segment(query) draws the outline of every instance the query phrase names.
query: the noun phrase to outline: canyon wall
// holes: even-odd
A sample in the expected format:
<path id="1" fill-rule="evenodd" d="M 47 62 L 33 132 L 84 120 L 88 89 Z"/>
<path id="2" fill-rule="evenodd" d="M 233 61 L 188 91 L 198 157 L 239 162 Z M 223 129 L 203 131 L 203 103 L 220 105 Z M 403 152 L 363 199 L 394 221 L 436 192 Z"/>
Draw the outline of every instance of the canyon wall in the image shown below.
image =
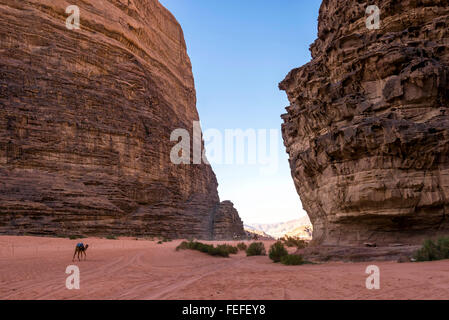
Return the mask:
<path id="1" fill-rule="evenodd" d="M 177 142 L 170 142 L 171 131 L 181 127 L 192 133 L 193 121 L 198 121 L 193 74 L 181 27 L 173 16 L 156 0 L 65 1 L 61 0 L 0 0 L 0 234 L 69 235 L 74 234 L 101 235 L 163 236 L 172 238 L 193 237 L 209 239 L 213 237 L 230 238 L 235 234 L 244 235 L 237 213 L 228 202 L 221 204 L 218 196 L 216 177 L 209 165 L 173 165 L 170 160 L 170 150 Z M 66 8 L 69 4 L 80 7 L 80 30 L 66 29 Z"/>
<path id="2" fill-rule="evenodd" d="M 449 233 L 449 0 L 361 1 L 324 0 L 320 8 L 318 38 L 311 46 L 312 61 L 300 68 L 292 70 L 280 85 L 280 89 L 285 90 L 290 102 L 282 128 L 284 141 L 288 152 L 293 179 L 303 204 L 314 226 L 314 242 L 318 244 L 339 245 L 373 242 L 380 244 L 405 243 L 420 243 L 422 239 Z M 368 5 L 377 5 L 380 10 L 380 29 L 369 30 L 366 25 Z"/>
<path id="3" fill-rule="evenodd" d="M 243 238 L 246 236 L 241 230 L 245 230 L 244 229 L 243 221 L 241 220 L 237 211 L 234 207 L 233 203 L 229 201 L 222 201 L 218 209 L 214 214 L 214 218 L 213 239 L 217 240 L 221 240 Z"/>

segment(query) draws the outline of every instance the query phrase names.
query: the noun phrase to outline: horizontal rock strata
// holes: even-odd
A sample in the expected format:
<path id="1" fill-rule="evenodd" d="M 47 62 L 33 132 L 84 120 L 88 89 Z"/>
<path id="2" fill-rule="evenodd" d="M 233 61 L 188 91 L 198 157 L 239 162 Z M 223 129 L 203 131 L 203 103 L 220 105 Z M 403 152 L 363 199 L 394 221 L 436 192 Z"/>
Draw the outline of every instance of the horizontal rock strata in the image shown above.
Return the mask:
<path id="1" fill-rule="evenodd" d="M 175 18 L 156 0 L 141 0 L 73 1 L 80 9 L 80 30 L 66 29 L 66 2 L 61 0 L 0 0 L 0 234 L 66 235 L 71 234 L 104 235 L 136 235 L 163 236 L 173 238 L 187 237 L 207 238 L 223 236 L 244 231 L 230 220 L 220 221 L 215 231 L 214 213 L 221 210 L 216 178 L 209 165 L 173 165 L 170 160 L 170 151 L 176 142 L 169 142 L 172 130 L 183 128 L 192 133 L 193 122 L 198 120 L 193 76 L 182 30 Z"/>
<path id="2" fill-rule="evenodd" d="M 320 9 L 318 38 L 311 47 L 312 61 L 300 68 L 292 70 L 279 87 L 287 93 L 291 105 L 287 108 L 282 129 L 294 181 L 304 207 L 313 222 L 315 243 L 332 245 L 359 244 L 366 242 L 389 243 L 420 243 L 422 239 L 449 233 L 449 2 L 445 0 L 414 1 L 410 0 L 348 1 L 324 0 Z M 374 5 L 380 8 L 380 29 L 369 30 L 366 25 L 368 5 Z"/>
<path id="3" fill-rule="evenodd" d="M 213 224 L 214 226 L 213 231 L 214 233 L 213 238 L 217 240 L 236 239 L 245 238 L 245 234 L 240 231 L 245 229 L 242 221 L 237 211 L 234 207 L 233 203 L 229 201 L 222 201 L 214 214 L 214 219 Z"/>

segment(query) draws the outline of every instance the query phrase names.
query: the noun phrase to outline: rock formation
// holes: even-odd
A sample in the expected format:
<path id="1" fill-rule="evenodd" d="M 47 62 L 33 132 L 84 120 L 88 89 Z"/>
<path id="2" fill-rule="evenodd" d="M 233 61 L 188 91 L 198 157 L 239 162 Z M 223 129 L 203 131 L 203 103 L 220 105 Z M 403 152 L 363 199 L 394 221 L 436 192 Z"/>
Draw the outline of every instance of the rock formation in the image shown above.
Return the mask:
<path id="1" fill-rule="evenodd" d="M 217 209 L 214 215 L 213 222 L 214 220 L 213 238 L 217 240 L 235 239 L 244 238 L 246 233 L 242 232 L 244 228 L 242 220 L 241 220 L 237 211 L 234 207 L 232 202 L 228 201 L 223 201 Z"/>
<path id="2" fill-rule="evenodd" d="M 311 47 L 312 61 L 300 68 L 292 70 L 280 85 L 280 89 L 285 90 L 291 104 L 283 117 L 283 137 L 289 156 L 293 179 L 303 204 L 313 223 L 315 243 L 331 245 L 355 245 L 368 241 L 380 244 L 395 243 L 417 243 L 426 238 L 449 233 L 449 4 L 448 0 L 404 1 L 382 0 L 368 2 L 352 0 L 345 1 L 324 0 L 320 8 L 318 38 Z M 368 30 L 366 8 L 374 3 L 380 10 L 380 29 Z"/>
<path id="3" fill-rule="evenodd" d="M 225 238 L 237 233 L 244 234 L 236 211 L 228 201 L 220 205 L 216 177 L 209 165 L 173 165 L 170 160 L 170 150 L 177 143 L 169 141 L 171 132 L 180 127 L 192 132 L 193 122 L 198 120 L 194 82 L 182 30 L 174 17 L 156 0 L 141 0 L 73 1 L 80 9 L 80 30 L 66 29 L 66 2 L 61 0 L 0 0 L 0 234 L 66 235 L 71 234 L 102 235 L 142 235 L 171 237 Z"/>

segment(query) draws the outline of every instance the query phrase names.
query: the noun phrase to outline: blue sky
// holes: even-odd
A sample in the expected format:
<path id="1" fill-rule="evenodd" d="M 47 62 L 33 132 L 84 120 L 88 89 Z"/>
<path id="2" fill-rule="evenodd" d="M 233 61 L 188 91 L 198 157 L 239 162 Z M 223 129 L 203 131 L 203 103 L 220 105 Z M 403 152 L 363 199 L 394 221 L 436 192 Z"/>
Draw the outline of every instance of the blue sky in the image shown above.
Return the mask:
<path id="1" fill-rule="evenodd" d="M 198 101 L 197 106 L 203 131 L 211 128 L 223 131 L 227 129 L 248 129 L 261 130 L 275 129 L 279 132 L 277 146 L 278 168 L 275 173 L 262 173 L 257 164 L 211 164 L 218 178 L 220 199 L 233 201 L 245 223 L 269 223 L 293 220 L 305 214 L 294 186 L 280 132 L 281 122 L 280 115 L 285 112 L 285 107 L 289 104 L 284 92 L 279 91 L 278 85 L 291 69 L 298 67 L 310 61 L 309 45 L 316 39 L 318 11 L 322 0 L 159 0 L 163 5 L 173 13 L 182 26 L 193 68 Z"/>

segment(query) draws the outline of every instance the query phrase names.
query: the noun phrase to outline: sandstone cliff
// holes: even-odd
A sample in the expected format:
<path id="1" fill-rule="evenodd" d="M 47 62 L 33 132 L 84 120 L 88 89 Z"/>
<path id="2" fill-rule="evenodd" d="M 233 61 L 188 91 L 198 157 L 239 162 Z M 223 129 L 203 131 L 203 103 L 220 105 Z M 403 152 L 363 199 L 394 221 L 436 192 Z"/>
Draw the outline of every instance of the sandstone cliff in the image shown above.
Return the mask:
<path id="1" fill-rule="evenodd" d="M 193 76 L 181 28 L 173 16 L 155 0 L 64 1 L 60 0 L 0 0 L 0 234 L 15 234 L 63 235 L 72 234 L 103 235 L 147 235 L 171 237 L 226 238 L 236 233 L 245 234 L 238 223 L 238 213 L 227 203 L 220 205 L 216 177 L 209 165 L 173 165 L 170 160 L 170 150 L 176 142 L 170 142 L 170 133 L 177 128 L 184 128 L 192 132 L 193 121 L 198 120 Z M 81 30 L 66 29 L 66 7 L 71 4 L 80 6 Z M 216 211 L 221 213 L 217 229 L 214 218 Z"/>
<path id="2" fill-rule="evenodd" d="M 414 1 L 410 0 L 346 1 L 324 0 L 320 9 L 318 38 L 311 47 L 312 61 L 300 68 L 292 70 L 279 87 L 287 93 L 291 105 L 284 116 L 283 137 L 289 155 L 293 179 L 303 204 L 313 223 L 315 243 L 336 245 L 353 244 L 369 241 L 385 244 L 394 242 L 403 243 L 418 243 L 424 238 L 449 233 L 449 0 Z M 380 30 L 369 30 L 366 26 L 366 8 L 373 3 L 380 8 Z"/>
<path id="3" fill-rule="evenodd" d="M 214 219 L 213 238 L 217 240 L 221 240 L 243 238 L 245 237 L 244 230 L 243 222 L 242 222 L 237 211 L 234 207 L 232 202 L 228 201 L 223 201 L 217 209 L 214 214 Z"/>

